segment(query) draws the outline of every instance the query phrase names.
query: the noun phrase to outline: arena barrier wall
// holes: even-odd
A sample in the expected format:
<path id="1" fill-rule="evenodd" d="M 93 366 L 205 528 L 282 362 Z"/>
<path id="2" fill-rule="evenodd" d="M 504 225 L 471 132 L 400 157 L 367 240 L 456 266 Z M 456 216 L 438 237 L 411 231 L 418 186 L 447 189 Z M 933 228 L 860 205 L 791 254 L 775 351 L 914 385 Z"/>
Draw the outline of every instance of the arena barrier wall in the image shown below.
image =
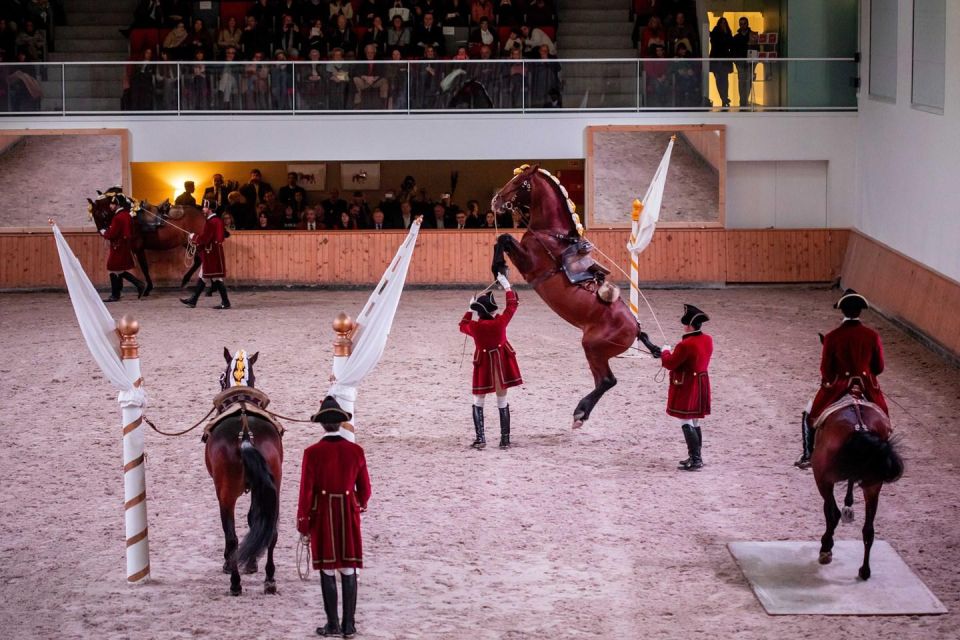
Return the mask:
<path id="1" fill-rule="evenodd" d="M 849 232 L 843 229 L 767 230 L 662 229 L 640 258 L 639 273 L 643 282 L 686 285 L 736 283 L 807 283 L 830 282 L 839 277 Z M 228 283 L 250 285 L 310 285 L 343 286 L 376 284 L 406 233 L 402 231 L 294 232 L 289 231 L 235 231 L 226 243 Z M 425 230 L 420 234 L 407 281 L 415 285 L 485 285 L 492 281 L 490 267 L 496 232 L 479 230 L 463 231 Z M 64 284 L 54 242 L 48 229 L 0 230 L 0 289 L 64 288 Z M 65 230 L 64 234 L 92 281 L 100 287 L 109 284 L 106 270 L 107 242 L 91 231 Z M 154 282 L 161 286 L 178 284 L 184 269 L 185 252 L 148 253 Z M 626 244 L 628 230 L 588 230 L 587 237 L 623 269 L 629 266 Z M 626 283 L 627 277 L 614 271 L 615 281 Z"/>
<path id="2" fill-rule="evenodd" d="M 960 283 L 932 270 L 882 243 L 855 230 L 850 233 L 848 248 L 842 269 L 842 282 L 845 287 L 853 288 L 864 295 L 876 309 L 888 317 L 921 334 L 955 357 L 960 359 L 960 319 L 955 311 L 960 308 Z"/>

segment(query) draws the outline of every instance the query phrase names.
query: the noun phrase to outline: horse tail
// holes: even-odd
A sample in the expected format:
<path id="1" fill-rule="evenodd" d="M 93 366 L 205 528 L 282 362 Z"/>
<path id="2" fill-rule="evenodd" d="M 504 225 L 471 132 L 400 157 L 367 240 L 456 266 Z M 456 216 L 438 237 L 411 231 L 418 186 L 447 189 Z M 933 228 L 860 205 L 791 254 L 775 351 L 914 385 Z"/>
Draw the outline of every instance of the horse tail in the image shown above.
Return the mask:
<path id="1" fill-rule="evenodd" d="M 250 489 L 251 497 L 251 504 L 248 516 L 249 530 L 236 551 L 237 564 L 241 566 L 260 555 L 272 542 L 277 533 L 277 526 L 279 506 L 279 497 L 274 478 L 261 452 L 256 449 L 250 440 L 248 433 L 244 433 L 240 448 L 241 457 L 244 467 L 245 477 Z"/>
<path id="2" fill-rule="evenodd" d="M 837 458 L 838 470 L 843 478 L 854 482 L 873 483 L 879 482 L 890 483 L 897 481 L 902 476 L 904 469 L 904 462 L 898 450 L 897 440 L 884 440 L 875 433 L 867 431 L 856 431 L 842 446 Z"/>

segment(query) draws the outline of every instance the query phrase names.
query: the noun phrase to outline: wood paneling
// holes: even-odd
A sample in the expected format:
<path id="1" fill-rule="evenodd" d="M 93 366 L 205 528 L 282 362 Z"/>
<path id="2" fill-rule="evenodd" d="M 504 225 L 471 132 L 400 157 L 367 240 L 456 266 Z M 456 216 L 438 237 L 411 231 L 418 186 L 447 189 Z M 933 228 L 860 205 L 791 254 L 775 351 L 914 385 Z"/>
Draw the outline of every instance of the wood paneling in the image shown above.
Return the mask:
<path id="1" fill-rule="evenodd" d="M 639 261 L 639 275 L 644 282 L 675 283 L 759 283 L 830 282 L 839 275 L 848 237 L 847 230 L 768 230 L 660 229 Z M 376 284 L 404 237 L 404 231 L 366 232 L 251 232 L 235 232 L 226 243 L 228 281 L 235 284 L 361 285 Z M 478 230 L 468 232 L 425 230 L 419 237 L 407 280 L 412 284 L 450 285 L 487 283 L 492 280 L 490 266 L 496 233 Z M 0 288 L 9 289 L 64 286 L 54 241 L 49 230 L 0 232 Z M 66 238 L 95 285 L 108 283 L 105 267 L 108 244 L 95 232 L 63 231 Z M 148 254 L 155 283 L 162 285 L 177 284 L 185 268 L 183 250 Z M 593 230 L 586 235 L 614 264 L 627 268 L 626 230 Z M 614 269 L 614 279 L 625 282 L 627 278 Z"/>
<path id="2" fill-rule="evenodd" d="M 960 283 L 934 271 L 879 242 L 855 231 L 850 234 L 848 250 L 843 264 L 842 275 L 843 285 L 860 291 L 879 311 L 919 331 L 956 356 L 960 356 L 960 317 L 956 312 L 960 307 Z"/>

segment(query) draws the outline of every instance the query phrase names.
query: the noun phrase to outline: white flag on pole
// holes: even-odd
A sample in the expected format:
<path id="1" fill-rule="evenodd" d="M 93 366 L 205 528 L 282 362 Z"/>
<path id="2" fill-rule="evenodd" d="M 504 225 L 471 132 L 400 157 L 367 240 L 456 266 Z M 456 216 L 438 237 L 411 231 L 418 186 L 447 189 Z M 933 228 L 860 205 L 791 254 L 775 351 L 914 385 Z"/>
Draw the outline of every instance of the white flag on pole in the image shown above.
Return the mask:
<path id="1" fill-rule="evenodd" d="M 652 239 L 659 218 L 666 178 L 675 137 L 672 137 L 642 201 L 642 209 L 639 220 L 633 221 L 631 236 L 627 244 L 627 249 L 634 258 L 638 255 L 648 246 Z"/>

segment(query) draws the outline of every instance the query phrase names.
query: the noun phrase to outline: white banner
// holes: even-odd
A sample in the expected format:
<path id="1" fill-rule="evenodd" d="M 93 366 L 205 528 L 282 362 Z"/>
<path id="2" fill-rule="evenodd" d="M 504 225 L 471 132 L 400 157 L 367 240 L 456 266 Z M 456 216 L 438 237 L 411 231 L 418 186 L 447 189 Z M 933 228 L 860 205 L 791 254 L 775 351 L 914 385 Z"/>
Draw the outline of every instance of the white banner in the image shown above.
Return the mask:
<path id="1" fill-rule="evenodd" d="M 643 208 L 639 220 L 633 222 L 630 241 L 626 244 L 628 250 L 634 258 L 645 249 L 651 241 L 659 218 L 666 178 L 675 137 L 672 137 L 642 201 Z"/>

